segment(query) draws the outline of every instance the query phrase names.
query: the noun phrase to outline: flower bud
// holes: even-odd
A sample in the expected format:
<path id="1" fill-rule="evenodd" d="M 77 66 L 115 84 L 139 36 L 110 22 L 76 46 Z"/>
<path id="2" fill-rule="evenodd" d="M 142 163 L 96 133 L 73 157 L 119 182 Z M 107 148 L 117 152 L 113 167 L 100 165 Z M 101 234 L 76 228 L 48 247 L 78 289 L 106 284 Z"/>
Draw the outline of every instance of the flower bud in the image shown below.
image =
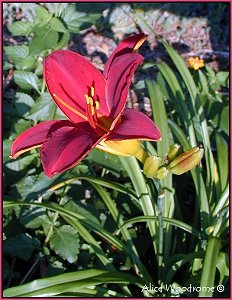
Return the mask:
<path id="1" fill-rule="evenodd" d="M 140 141 L 138 140 L 127 140 L 113 141 L 109 140 L 110 141 L 103 141 L 96 147 L 102 150 L 116 155 L 123 156 L 128 156 L 132 155 L 136 157 L 137 159 L 143 163 L 145 162 L 148 157 L 148 155 L 141 145 Z"/>
<path id="2" fill-rule="evenodd" d="M 208 226 L 210 227 L 206 228 L 206 234 L 209 235 L 213 232 L 215 228 L 213 227 L 215 226 Z"/>
<path id="3" fill-rule="evenodd" d="M 160 157 L 153 155 L 154 156 L 149 156 L 146 160 L 144 164 L 143 171 L 146 177 L 150 178 L 154 178 L 159 167 L 161 160 L 162 160 L 161 157 Z"/>
<path id="4" fill-rule="evenodd" d="M 173 143 L 170 147 L 168 154 L 168 161 L 170 162 L 174 160 L 180 153 L 182 149 L 181 145 L 180 145 L 176 143 L 174 145 Z"/>
<path id="5" fill-rule="evenodd" d="M 201 160 L 203 156 L 204 150 L 205 149 L 201 149 L 198 147 L 193 147 L 179 156 L 174 159 L 168 166 L 168 168 L 173 174 L 180 175 L 194 168 Z"/>
<path id="6" fill-rule="evenodd" d="M 163 179 L 167 176 L 169 172 L 167 168 L 163 166 L 162 168 L 161 166 L 160 170 L 159 168 L 155 176 L 155 178 L 159 179 Z"/>

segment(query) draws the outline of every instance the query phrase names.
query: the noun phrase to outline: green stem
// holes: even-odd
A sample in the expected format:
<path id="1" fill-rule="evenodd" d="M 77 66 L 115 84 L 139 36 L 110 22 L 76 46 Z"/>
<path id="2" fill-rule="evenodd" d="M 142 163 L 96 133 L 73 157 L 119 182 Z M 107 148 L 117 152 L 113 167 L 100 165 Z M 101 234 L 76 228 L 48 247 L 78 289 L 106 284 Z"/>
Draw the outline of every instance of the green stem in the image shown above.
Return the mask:
<path id="1" fill-rule="evenodd" d="M 159 194 L 157 203 L 158 213 L 159 232 L 159 236 L 158 253 L 158 259 L 159 273 L 158 282 L 160 286 L 163 281 L 163 262 L 164 264 L 163 257 L 163 245 L 164 241 L 163 222 L 163 203 L 165 195 L 164 190 L 163 192 L 162 188 L 159 188 L 158 192 Z"/>
<path id="2" fill-rule="evenodd" d="M 130 156 L 132 157 L 119 157 L 122 164 L 125 170 L 127 170 L 128 174 L 130 177 L 141 205 L 142 210 L 145 216 L 154 216 L 156 215 L 151 198 L 150 197 L 144 178 L 141 172 L 141 170 L 136 159 L 137 158 Z M 149 229 L 153 243 L 155 253 L 157 253 L 156 239 L 157 231 L 156 225 L 154 221 L 149 221 L 148 224 Z"/>
<path id="3" fill-rule="evenodd" d="M 54 225 L 59 215 L 58 211 L 57 213 L 56 211 L 53 218 L 52 224 L 49 230 L 46 238 L 44 242 L 45 245 L 49 242 L 50 238 L 51 237 L 53 233 Z"/>
<path id="4" fill-rule="evenodd" d="M 214 286 L 215 277 L 217 260 L 220 249 L 220 239 L 215 237 L 211 237 L 208 241 L 203 266 L 200 285 L 201 286 L 201 290 L 199 293 L 199 297 L 212 297 L 213 293 L 214 292 L 209 289 Z"/>
<path id="5" fill-rule="evenodd" d="M 42 95 L 45 91 L 46 86 L 44 78 L 43 80 L 41 89 L 41 93 Z"/>

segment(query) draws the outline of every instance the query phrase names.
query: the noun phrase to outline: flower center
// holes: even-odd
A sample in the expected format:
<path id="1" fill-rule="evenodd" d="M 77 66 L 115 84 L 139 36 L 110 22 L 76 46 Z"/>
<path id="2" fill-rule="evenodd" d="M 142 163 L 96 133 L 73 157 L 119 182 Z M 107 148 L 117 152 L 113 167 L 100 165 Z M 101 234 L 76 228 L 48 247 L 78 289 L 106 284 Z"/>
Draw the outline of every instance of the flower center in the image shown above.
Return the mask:
<path id="1" fill-rule="evenodd" d="M 86 110 L 87 117 L 89 122 L 92 127 L 96 129 L 97 123 L 97 117 L 96 110 L 99 110 L 100 106 L 100 105 L 99 101 L 94 99 L 95 94 L 95 90 L 94 87 L 91 86 L 90 91 L 90 96 L 87 94 L 85 94 L 86 102 L 87 105 Z"/>
<path id="2" fill-rule="evenodd" d="M 69 110 L 89 123 L 94 130 L 100 129 L 104 132 L 108 132 L 111 124 L 105 117 L 103 117 L 99 110 L 100 108 L 100 103 L 95 95 L 95 90 L 93 86 L 91 86 L 89 95 L 85 93 L 86 103 L 86 115 L 77 110 L 63 100 L 54 93 L 53 92 L 53 96 L 57 102 L 61 104 Z M 101 124 L 98 123 L 100 122 Z"/>

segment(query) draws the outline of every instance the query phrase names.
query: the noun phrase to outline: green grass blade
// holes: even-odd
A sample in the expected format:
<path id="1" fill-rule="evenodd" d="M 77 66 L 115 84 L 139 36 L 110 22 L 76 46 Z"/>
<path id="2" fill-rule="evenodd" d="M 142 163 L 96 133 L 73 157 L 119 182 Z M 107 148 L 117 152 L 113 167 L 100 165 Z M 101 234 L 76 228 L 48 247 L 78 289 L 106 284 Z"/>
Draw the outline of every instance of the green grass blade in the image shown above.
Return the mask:
<path id="1" fill-rule="evenodd" d="M 204 231 L 210 224 L 209 219 L 209 211 L 210 213 L 207 195 L 204 181 L 202 176 L 198 167 L 197 167 L 190 171 L 193 179 L 196 191 L 198 203 L 199 203 L 201 218 L 201 226 Z M 169 125 L 173 133 L 183 147 L 184 150 L 187 150 L 190 146 L 188 141 L 185 135 L 182 130 L 176 123 L 171 120 L 169 120 Z M 198 218 L 195 219 L 196 226 L 198 222 Z"/>
<path id="2" fill-rule="evenodd" d="M 170 259 L 167 263 L 165 282 L 167 284 L 171 284 L 172 280 L 179 268 L 188 263 L 192 264 L 191 263 L 192 261 L 197 258 L 199 259 L 203 259 L 204 255 L 204 251 L 197 251 L 199 252 L 195 252 L 187 254 L 179 254 L 175 255 L 172 257 Z"/>
<path id="3" fill-rule="evenodd" d="M 228 184 L 222 194 L 221 197 L 215 207 L 212 213 L 212 216 L 216 217 L 216 216 L 220 211 L 221 210 L 226 206 L 228 201 L 229 201 L 229 184 Z"/>
<path id="4" fill-rule="evenodd" d="M 187 131 L 190 138 L 190 143 L 192 147 L 197 145 L 196 140 L 195 132 L 192 120 L 191 121 L 191 116 L 185 101 L 185 97 L 182 89 L 179 83 L 175 74 L 171 69 L 166 63 L 159 63 L 161 64 L 157 64 L 157 66 L 159 70 L 164 77 L 167 82 L 167 83 L 171 90 L 171 94 L 169 96 L 170 100 L 173 100 L 177 108 L 179 108 L 179 113 L 184 122 L 186 133 Z"/>
<path id="5" fill-rule="evenodd" d="M 200 286 L 203 287 L 213 287 L 215 283 L 216 266 L 221 245 L 220 244 L 220 239 L 213 237 L 208 240 L 207 247 L 204 260 L 202 273 L 201 276 Z M 213 296 L 213 292 L 209 290 L 202 289 L 199 293 L 198 297 L 211 297 Z"/>
<path id="6" fill-rule="evenodd" d="M 131 156 L 132 157 L 120 157 L 120 160 L 124 168 L 127 172 L 132 182 L 141 205 L 144 215 L 149 216 L 153 216 L 157 213 L 155 213 L 154 204 L 151 198 L 150 197 L 149 192 L 147 188 L 146 183 L 138 163 L 135 157 Z M 156 225 L 153 221 L 148 223 L 148 225 L 152 239 L 155 252 L 156 254 L 157 252 L 156 239 L 157 230 Z"/>
<path id="7" fill-rule="evenodd" d="M 209 203 L 211 198 L 213 189 L 214 160 L 211 149 L 210 140 L 209 136 L 207 123 L 203 109 L 201 105 L 196 85 L 188 68 L 187 68 L 183 59 L 166 41 L 162 40 L 164 46 L 177 68 L 189 92 L 193 109 L 202 130 L 202 135 L 205 152 L 206 163 L 207 173 L 207 186 L 209 197 Z"/>
<path id="8" fill-rule="evenodd" d="M 82 180 L 86 180 L 97 184 L 120 192 L 126 194 L 130 195 L 132 197 L 137 198 L 137 196 L 135 192 L 133 190 L 126 187 L 122 184 L 118 183 L 105 179 L 99 178 L 92 176 L 85 176 L 79 175 L 72 178 L 68 179 L 57 184 L 49 188 L 50 191 L 53 191 L 58 189 L 75 182 L 75 181 Z"/>
<path id="9" fill-rule="evenodd" d="M 128 248 L 128 252 L 131 258 L 134 263 L 134 267 L 136 271 L 137 274 L 143 278 L 144 278 L 146 284 L 152 283 L 153 281 L 147 270 L 143 264 L 142 263 L 140 259 L 135 246 L 127 228 L 122 228 L 121 232 L 126 243 Z M 111 214 L 118 227 L 120 227 L 123 223 L 123 218 L 112 199 L 109 195 L 104 188 L 94 183 L 92 183 L 92 184 L 95 189 L 99 194 L 100 195 Z"/>
<path id="10" fill-rule="evenodd" d="M 128 285 L 129 284 L 143 284 L 139 278 L 124 272 L 91 269 L 91 270 L 80 271 L 72 272 L 64 274 L 42 279 L 35 280 L 29 283 L 20 286 L 9 288 L 4 291 L 4 297 L 46 297 L 58 295 L 62 293 L 67 292 L 78 291 L 79 288 L 86 288 L 101 284 L 112 283 Z"/>
<path id="11" fill-rule="evenodd" d="M 101 226 L 97 224 L 91 220 L 82 215 L 67 209 L 57 204 L 53 203 L 45 203 L 31 202 L 23 201 L 25 202 L 13 201 L 4 201 L 4 207 L 8 208 L 9 207 L 28 205 L 33 206 L 44 207 L 51 210 L 59 213 L 60 215 L 65 216 L 74 220 L 78 220 L 87 228 L 94 231 L 95 233 L 104 239 L 107 243 L 112 244 L 119 252 L 123 251 L 127 253 L 127 249 L 124 244 L 115 237 Z"/>
<path id="12" fill-rule="evenodd" d="M 218 133 L 216 133 L 216 139 L 217 157 L 217 161 L 219 176 L 220 185 L 220 189 L 222 192 L 225 188 L 228 182 L 229 166 L 229 160 L 228 145 L 225 139 Z"/>
<path id="13" fill-rule="evenodd" d="M 202 237 L 201 233 L 191 226 L 181 221 L 171 218 L 163 217 L 163 222 L 167 223 L 171 225 L 179 228 L 195 236 L 199 239 L 203 238 Z M 148 222 L 152 220 L 153 221 L 158 222 L 158 217 L 154 216 L 139 216 L 141 217 L 137 217 L 130 219 L 125 222 L 124 223 L 120 229 L 120 230 L 125 226 L 140 222 Z"/>
<path id="14" fill-rule="evenodd" d="M 157 143 L 157 149 L 158 155 L 164 158 L 168 152 L 170 147 L 170 131 L 169 129 L 167 115 L 163 98 L 159 85 L 155 81 L 147 80 L 146 82 L 152 107 L 153 114 L 154 120 L 158 127 L 160 128 L 162 136 L 162 141 Z M 166 217 L 172 217 L 174 213 L 174 201 L 172 191 L 172 177 L 171 172 L 166 178 L 160 181 L 162 187 L 164 191 L 165 196 L 163 200 L 163 211 L 162 215 Z M 164 256 L 168 258 L 172 242 L 172 235 L 171 228 L 165 224 L 164 246 L 165 244 L 164 251 Z"/>

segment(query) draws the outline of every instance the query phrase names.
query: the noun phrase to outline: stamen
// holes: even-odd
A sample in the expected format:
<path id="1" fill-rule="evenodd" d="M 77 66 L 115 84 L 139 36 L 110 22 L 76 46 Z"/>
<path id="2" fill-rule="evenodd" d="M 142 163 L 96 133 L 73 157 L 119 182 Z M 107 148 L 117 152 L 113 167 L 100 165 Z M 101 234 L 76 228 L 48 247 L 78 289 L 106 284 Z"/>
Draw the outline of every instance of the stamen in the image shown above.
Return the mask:
<path id="1" fill-rule="evenodd" d="M 93 98 L 95 94 L 95 90 L 93 86 L 91 86 L 91 90 L 90 93 Z"/>
<path id="2" fill-rule="evenodd" d="M 91 119 L 90 121 L 89 118 L 72 107 L 60 98 L 59 98 L 54 92 L 53 97 L 64 106 L 77 115 L 86 121 L 91 123 Z M 108 129 L 97 123 L 95 123 L 91 125 L 93 125 L 95 124 L 95 128 L 97 127 L 104 131 L 104 132 L 108 132 Z M 86 98 L 86 103 L 87 101 L 87 96 Z M 87 107 L 90 107 L 88 104 Z M 91 113 L 90 114 L 91 116 Z"/>
<path id="3" fill-rule="evenodd" d="M 86 94 L 85 93 L 86 102 L 88 106 L 90 104 L 89 100 L 89 96 Z"/>
<path id="4" fill-rule="evenodd" d="M 64 101 L 61 99 L 55 94 L 53 94 L 53 97 L 63 105 L 71 111 L 80 117 L 87 121 L 88 121 L 88 118 L 84 115 L 69 105 Z"/>
<path id="5" fill-rule="evenodd" d="M 87 105 L 87 109 L 86 110 L 88 118 L 88 120 L 92 128 L 96 128 L 97 123 L 95 122 L 93 118 L 94 114 L 94 110 L 93 106 L 89 105 Z"/>
<path id="6" fill-rule="evenodd" d="M 96 110 L 99 110 L 100 106 L 100 105 L 99 101 L 95 101 L 95 106 Z"/>
<path id="7" fill-rule="evenodd" d="M 145 41 L 147 37 L 147 35 L 144 35 L 136 44 L 133 49 L 133 52 L 137 52 L 140 47 Z"/>

